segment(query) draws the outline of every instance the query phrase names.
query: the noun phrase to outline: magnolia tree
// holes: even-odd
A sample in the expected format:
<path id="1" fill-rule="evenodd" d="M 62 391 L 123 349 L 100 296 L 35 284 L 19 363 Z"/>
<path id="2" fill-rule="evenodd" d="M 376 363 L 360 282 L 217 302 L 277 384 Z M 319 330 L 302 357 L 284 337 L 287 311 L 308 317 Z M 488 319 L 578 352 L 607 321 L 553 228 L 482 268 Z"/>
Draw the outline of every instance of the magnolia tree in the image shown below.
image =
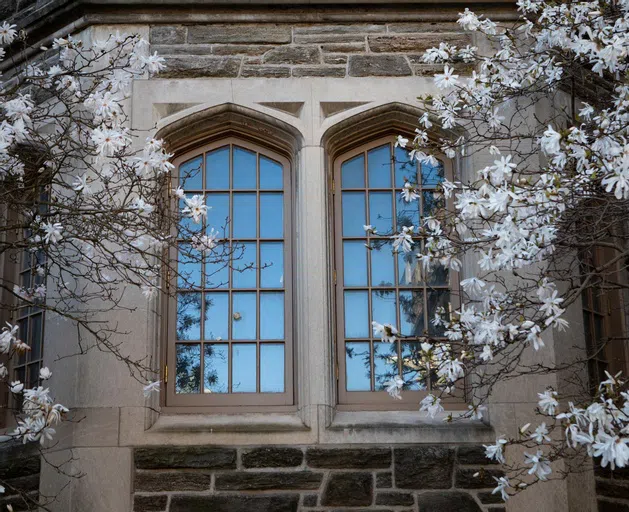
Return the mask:
<path id="1" fill-rule="evenodd" d="M 505 465 L 507 477 L 496 478 L 495 492 L 505 499 L 533 483 L 565 475 L 565 471 L 551 471 L 551 463 L 569 457 L 594 457 L 596 464 L 613 469 L 629 465 L 629 381 L 626 375 L 605 373 L 592 385 L 583 377 L 588 361 L 598 359 L 605 346 L 571 357 L 563 362 L 545 353 L 544 339 L 551 331 L 582 330 L 581 324 L 571 326 L 565 318 L 569 305 L 580 310 L 580 297 L 619 294 L 627 287 L 621 277 L 628 261 L 627 224 L 629 217 L 629 57 L 629 1 L 557 2 L 518 0 L 519 20 L 503 25 L 464 9 L 457 22 L 475 35 L 475 46 L 459 47 L 444 43 L 425 52 L 424 62 L 443 65 L 443 72 L 433 76 L 438 94 L 420 97 L 426 109 L 413 141 L 398 136 L 398 145 L 409 149 L 409 157 L 423 163 L 436 163 L 434 154 L 444 154 L 460 163 L 458 175 L 440 184 L 442 206 L 439 213 L 390 236 L 397 251 L 417 252 L 418 264 L 426 271 L 437 265 L 459 272 L 465 262 L 466 274 L 461 282 L 460 306 L 450 311 L 438 310 L 432 322 L 443 329 L 443 338 L 425 338 L 420 358 L 412 363 L 423 368 L 422 379 L 434 373 L 439 385 L 421 403 L 420 409 L 433 417 L 443 411 L 442 401 L 464 378 L 472 402 L 463 418 L 480 416 L 495 388 L 510 379 L 555 374 L 556 388 L 539 389 L 538 422 L 522 426 L 517 438 L 498 437 L 493 445 L 486 446 L 487 457 Z M 374 333 L 387 342 L 401 336 L 387 318 L 374 322 Z M 400 192 L 405 202 L 417 201 L 416 183 L 408 181 Z M 399 376 L 388 383 L 390 395 L 398 398 L 405 379 Z M 625 344 L 621 335 L 601 340 L 604 344 Z M 505 453 L 508 445 L 521 445 L 506 462 Z M 474 69 L 467 77 L 457 70 Z M 596 85 L 596 95 L 587 89 Z M 609 306 L 619 308 L 618 299 Z"/>
<path id="2" fill-rule="evenodd" d="M 148 43 L 137 35 L 116 35 L 103 40 L 88 42 L 74 38 L 55 39 L 52 48 L 41 48 L 41 57 L 13 70 L 0 86 L 0 204 L 3 212 L 0 228 L 0 255 L 5 265 L 0 283 L 1 311 L 9 320 L 0 333 L 0 380 L 8 389 L 16 427 L 8 429 L 0 438 L 0 442 L 47 443 L 53 439 L 56 425 L 66 417 L 69 409 L 57 401 L 46 383 L 55 369 L 44 367 L 24 379 L 17 370 L 9 374 L 9 359 L 16 366 L 30 360 L 26 324 L 20 325 L 20 318 L 43 311 L 47 323 L 63 322 L 76 336 L 76 346 L 67 350 L 70 355 L 95 350 L 111 353 L 128 366 L 133 376 L 145 386 L 145 394 L 159 389 L 159 381 L 152 382 L 155 361 L 131 358 L 123 330 L 116 322 L 116 314 L 135 311 L 137 300 L 124 300 L 133 287 L 141 291 L 150 305 L 158 295 L 169 293 L 168 283 L 160 278 L 169 267 L 181 286 L 188 284 L 191 276 L 177 272 L 171 249 L 185 252 L 186 261 L 207 261 L 228 266 L 238 255 L 239 248 L 229 248 L 217 243 L 218 230 L 203 231 L 206 207 L 202 196 L 186 196 L 180 188 L 169 190 L 172 165 L 160 139 L 141 140 L 129 129 L 124 107 L 133 80 L 163 70 L 163 58 L 148 53 Z M 0 43 L 19 55 L 23 40 L 12 25 L 0 24 Z M 189 243 L 176 248 L 177 239 L 187 239 Z M 0 59 L 6 52 L 0 48 Z"/>

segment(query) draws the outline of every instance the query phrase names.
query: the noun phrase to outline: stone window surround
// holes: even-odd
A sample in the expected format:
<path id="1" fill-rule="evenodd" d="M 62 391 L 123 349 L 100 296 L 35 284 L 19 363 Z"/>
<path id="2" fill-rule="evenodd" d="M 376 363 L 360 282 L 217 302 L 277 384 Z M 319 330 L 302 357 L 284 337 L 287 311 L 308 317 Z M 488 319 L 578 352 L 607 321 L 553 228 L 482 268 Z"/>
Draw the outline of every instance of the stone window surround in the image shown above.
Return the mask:
<path id="1" fill-rule="evenodd" d="M 329 184 L 326 179 L 331 169 L 331 159 L 350 146 L 387 134 L 412 133 L 420 111 L 404 102 L 346 102 L 348 110 L 322 120 L 318 145 L 309 143 L 314 134 L 298 115 L 280 111 L 278 102 L 267 108 L 250 101 L 194 104 L 174 93 L 168 108 L 156 90 L 152 95 L 148 90 L 184 82 L 200 84 L 206 81 L 157 80 L 139 82 L 133 106 L 135 127 L 153 134 L 157 119 L 157 136 L 166 138 L 171 147 L 180 146 L 182 152 L 199 143 L 198 137 L 204 134 L 203 140 L 230 135 L 241 136 L 253 127 L 264 143 L 272 143 L 277 150 L 282 150 L 292 157 L 296 174 L 295 217 L 297 236 L 295 252 L 300 261 L 295 278 L 297 283 L 295 312 L 297 325 L 316 327 L 296 333 L 297 365 L 296 406 L 294 411 L 265 414 L 241 408 L 233 414 L 208 414 L 204 411 L 197 414 L 146 413 L 143 432 L 129 432 L 129 439 L 142 439 L 144 443 L 154 444 L 178 434 L 193 433 L 195 437 L 210 432 L 219 437 L 248 432 L 268 436 L 269 442 L 295 435 L 318 436 L 322 442 L 347 442 L 348 432 L 354 442 L 390 441 L 394 431 L 397 442 L 435 441 L 448 442 L 489 440 L 492 429 L 480 420 L 444 426 L 443 419 L 427 420 L 416 412 L 356 411 L 338 411 L 336 407 L 331 343 L 317 343 L 322 337 L 331 338 L 330 318 L 331 312 L 331 270 L 328 264 L 330 253 L 325 245 L 314 246 L 298 234 L 308 232 L 312 240 L 318 237 L 328 243 L 326 214 L 306 212 L 305 194 L 307 189 L 308 204 L 319 212 L 327 211 Z M 155 354 L 154 336 L 150 336 L 148 351 Z M 305 268 L 322 268 L 319 274 L 303 272 Z M 146 103 L 152 104 L 150 119 L 146 119 Z M 409 89 L 417 90 L 417 84 L 408 83 Z M 305 296 L 306 289 L 309 304 L 299 298 Z M 159 406 L 153 398 L 148 405 Z M 309 117 L 315 113 L 310 106 Z"/>

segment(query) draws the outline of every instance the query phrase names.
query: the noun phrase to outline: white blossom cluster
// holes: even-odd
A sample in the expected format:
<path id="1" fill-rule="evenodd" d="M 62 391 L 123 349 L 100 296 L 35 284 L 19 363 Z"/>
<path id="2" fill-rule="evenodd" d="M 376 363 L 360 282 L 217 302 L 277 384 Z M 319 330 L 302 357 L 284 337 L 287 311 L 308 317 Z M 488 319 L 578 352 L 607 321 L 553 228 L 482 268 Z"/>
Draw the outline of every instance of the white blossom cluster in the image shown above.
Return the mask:
<path id="1" fill-rule="evenodd" d="M 164 59 L 148 52 L 148 42 L 138 36 L 116 33 L 103 40 L 90 41 L 72 36 L 55 39 L 51 48 L 41 47 L 42 59 L 32 59 L 0 84 L 0 183 L 9 191 L 31 186 L 33 172 L 46 182 L 46 198 L 33 201 L 32 208 L 16 203 L 22 210 L 17 212 L 25 234 L 15 245 L 18 254 L 23 252 L 45 256 L 34 271 L 38 279 L 30 286 L 14 285 L 13 294 L 22 307 L 33 305 L 79 325 L 122 360 L 114 345 L 106 345 L 111 327 L 92 328 L 90 308 L 97 312 L 108 310 L 102 304 L 109 298 L 115 308 L 128 285 L 137 286 L 150 299 L 159 289 L 160 265 L 155 258 L 170 240 L 170 226 L 161 226 L 157 212 L 167 178 L 173 167 L 161 140 L 149 138 L 142 146 L 128 126 L 123 102 L 130 96 L 133 79 L 164 70 Z M 0 363 L 0 381 L 4 381 L 20 406 L 17 414 L 17 429 L 0 437 L 0 441 L 19 439 L 24 442 L 45 442 L 55 434 L 54 427 L 69 410 L 55 402 L 49 389 L 38 385 L 29 389 L 24 382 L 10 380 L 7 367 Z M 17 325 L 7 325 L 0 334 L 0 354 L 12 357 L 26 353 L 31 348 L 20 340 Z M 207 213 L 201 197 L 187 198 L 178 215 L 199 224 Z M 17 41 L 16 27 L 5 22 L 0 25 L 0 44 L 6 47 Z M 209 251 L 215 246 L 216 232 L 196 241 Z M 49 379 L 52 374 L 48 368 L 41 368 L 39 382 Z M 33 155 L 42 155 L 37 161 L 38 168 L 32 169 Z M 159 390 L 159 383 L 150 383 L 148 391 Z M 7 51 L 0 47 L 0 61 Z M 2 251 L 14 249 L 7 245 Z"/>
<path id="2" fill-rule="evenodd" d="M 425 241 L 417 258 L 425 271 L 437 265 L 458 272 L 465 256 L 478 264 L 475 275 L 461 281 L 462 306 L 453 312 L 437 311 L 432 323 L 444 327 L 449 349 L 437 364 L 441 390 L 446 393 L 473 368 L 512 362 L 524 350 L 541 351 L 544 347 L 543 333 L 551 327 L 562 331 L 569 326 L 564 316 L 567 301 L 544 265 L 556 252 L 564 218 L 590 197 L 608 195 L 611 200 L 629 200 L 629 86 L 626 79 L 629 68 L 629 0 L 553 3 L 541 0 L 518 0 L 520 20 L 506 27 L 465 9 L 458 22 L 466 30 L 476 34 L 475 42 L 489 44 L 462 48 L 444 42 L 424 54 L 424 62 L 443 64 L 443 72 L 435 75 L 434 84 L 439 93 L 422 97 L 427 111 L 420 119 L 414 140 L 399 136 L 396 145 L 409 149 L 409 157 L 423 164 L 435 164 L 435 152 L 460 161 L 474 154 L 489 154 L 494 162 L 477 170 L 468 182 L 445 177 L 439 192 L 448 203 L 449 213 L 424 218 L 422 226 L 405 226 L 391 237 L 397 251 L 412 252 L 416 235 Z M 487 457 L 505 463 L 505 446 L 516 441 L 537 447 L 522 460 L 525 474 L 536 480 L 546 480 L 551 473 L 551 462 L 561 457 L 557 446 L 580 448 L 600 461 L 601 466 L 624 467 L 629 463 L 629 397 L 626 378 L 608 375 L 595 397 L 561 411 L 557 392 L 550 389 L 539 394 L 539 413 L 550 418 L 550 424 L 542 423 L 531 432 L 524 426 L 521 440 L 500 439 L 487 448 Z M 541 107 L 548 110 L 548 118 L 533 109 L 549 95 L 559 99 L 567 84 L 562 80 L 570 73 L 597 76 L 611 83 L 608 101 L 595 106 L 577 98 L 565 110 L 559 103 Z M 437 392 L 433 392 L 422 401 L 421 409 L 433 417 L 444 410 Z M 507 477 L 497 479 L 496 490 L 504 499 L 528 483 L 511 484 Z M 407 202 L 418 200 L 414 183 L 406 183 L 399 196 Z M 479 398 L 464 417 L 478 416 L 486 397 Z M 391 380 L 388 391 L 396 398 L 405 382 Z M 470 77 L 456 71 L 459 65 L 473 66 Z M 437 137 L 429 131 L 435 124 L 449 134 Z M 383 340 L 388 341 L 387 324 L 378 324 Z M 565 431 L 558 439 L 550 436 L 554 429 Z M 503 276 L 514 275 L 512 285 Z"/>

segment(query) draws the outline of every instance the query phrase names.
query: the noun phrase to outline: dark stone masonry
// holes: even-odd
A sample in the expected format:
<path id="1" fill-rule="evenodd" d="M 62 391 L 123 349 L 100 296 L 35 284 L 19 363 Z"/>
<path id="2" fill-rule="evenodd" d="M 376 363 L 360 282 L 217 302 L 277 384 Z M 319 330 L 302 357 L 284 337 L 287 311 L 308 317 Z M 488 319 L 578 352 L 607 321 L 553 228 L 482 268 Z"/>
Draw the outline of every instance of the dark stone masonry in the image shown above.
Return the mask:
<path id="1" fill-rule="evenodd" d="M 501 512 L 503 504 L 491 491 L 495 485 L 492 477 L 502 474 L 485 459 L 482 445 L 432 445 L 358 446 L 332 447 L 311 446 L 295 447 L 270 446 L 262 447 L 155 447 L 135 449 L 134 512 L 328 512 Z"/>
<path id="2" fill-rule="evenodd" d="M 41 464 L 39 453 L 36 445 L 10 444 L 0 447 L 0 481 L 5 488 L 5 492 L 0 495 L 0 510 L 5 511 L 10 504 L 15 512 L 39 509 L 37 505 L 39 501 L 39 483 Z"/>
<path id="3" fill-rule="evenodd" d="M 621 468 L 617 468 L 612 471 L 609 466 L 605 468 L 600 467 L 600 460 L 595 462 L 596 492 L 598 500 L 598 512 L 629 512 L 629 467 Z"/>
<path id="4" fill-rule="evenodd" d="M 421 56 L 425 50 L 443 41 L 465 47 L 472 42 L 469 34 L 464 34 L 456 22 L 426 22 L 422 23 L 387 23 L 327 24 L 298 25 L 265 23 L 231 24 L 152 25 L 150 29 L 151 51 L 156 51 L 167 59 L 167 69 L 159 77 L 192 78 L 215 77 L 223 78 L 354 77 L 430 76 L 435 72 L 436 66 L 424 63 Z M 469 66 L 459 65 L 456 72 L 463 73 L 471 72 Z"/>

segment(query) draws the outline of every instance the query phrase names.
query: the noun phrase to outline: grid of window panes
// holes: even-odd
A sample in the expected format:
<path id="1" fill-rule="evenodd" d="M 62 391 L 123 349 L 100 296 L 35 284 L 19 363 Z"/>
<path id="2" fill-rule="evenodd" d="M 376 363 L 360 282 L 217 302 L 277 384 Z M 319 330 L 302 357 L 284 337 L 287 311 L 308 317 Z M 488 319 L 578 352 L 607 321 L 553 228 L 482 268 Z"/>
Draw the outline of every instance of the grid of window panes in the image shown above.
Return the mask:
<path id="1" fill-rule="evenodd" d="M 372 148 L 343 162 L 340 167 L 341 201 L 341 224 L 342 278 L 345 367 L 345 383 L 347 391 L 380 391 L 386 388 L 385 383 L 397 375 L 403 376 L 406 390 L 424 390 L 428 385 L 417 370 L 420 357 L 420 340 L 422 336 L 441 337 L 442 331 L 430 322 L 438 305 L 448 309 L 450 299 L 449 278 L 447 269 L 437 269 L 424 273 L 416 257 L 423 244 L 418 237 L 411 253 L 393 253 L 390 235 L 404 226 L 420 227 L 421 218 L 436 214 L 441 205 L 434 190 L 444 177 L 444 164 L 427 165 L 409 161 L 407 152 L 388 143 Z M 371 324 L 373 320 L 394 325 L 405 338 L 394 343 L 383 342 L 373 334 Z M 420 199 L 407 203 L 399 193 L 407 180 L 417 187 Z M 378 232 L 375 236 L 365 232 L 363 225 L 370 225 Z"/>
<path id="2" fill-rule="evenodd" d="M 588 358 L 588 373 L 590 381 L 590 390 L 594 394 L 598 391 L 599 383 L 606 379 L 605 370 L 613 375 L 620 370 L 625 371 L 626 367 L 624 348 L 625 343 L 621 340 L 614 340 L 614 326 L 618 327 L 622 322 L 619 317 L 622 310 L 619 306 L 620 301 L 617 291 L 610 289 L 614 278 L 609 274 L 606 280 L 599 275 L 595 275 L 590 282 L 591 286 L 587 287 L 581 294 L 581 298 L 583 306 L 583 327 Z M 595 272 L 596 267 L 601 266 L 605 261 L 604 249 L 593 248 L 590 255 L 581 255 L 581 271 L 584 276 Z M 606 286 L 610 288 L 605 290 Z"/>
<path id="3" fill-rule="evenodd" d="M 43 353 L 44 311 L 35 305 L 29 306 L 22 304 L 18 311 L 19 338 L 31 348 L 17 357 L 17 362 L 13 365 L 14 379 L 25 383 L 25 387 L 31 388 L 37 386 L 39 382 L 39 372 L 42 365 Z M 45 263 L 43 251 L 33 252 L 24 249 L 21 260 L 19 274 L 19 285 L 26 289 L 35 288 L 43 283 L 43 277 L 37 271 L 38 267 L 42 268 Z"/>
<path id="4" fill-rule="evenodd" d="M 230 255 L 229 265 L 223 258 L 202 257 L 191 248 L 189 240 L 181 239 L 178 263 L 175 392 L 179 394 L 224 393 L 285 393 L 285 284 L 284 280 L 285 236 L 285 218 L 284 169 L 282 164 L 262 154 L 237 145 L 229 144 L 200 155 L 182 164 L 179 169 L 179 183 L 188 197 L 202 193 L 208 208 L 207 217 L 203 225 L 184 219 L 182 232 L 214 229 L 219 232 L 220 243 L 227 245 L 216 252 Z"/>

